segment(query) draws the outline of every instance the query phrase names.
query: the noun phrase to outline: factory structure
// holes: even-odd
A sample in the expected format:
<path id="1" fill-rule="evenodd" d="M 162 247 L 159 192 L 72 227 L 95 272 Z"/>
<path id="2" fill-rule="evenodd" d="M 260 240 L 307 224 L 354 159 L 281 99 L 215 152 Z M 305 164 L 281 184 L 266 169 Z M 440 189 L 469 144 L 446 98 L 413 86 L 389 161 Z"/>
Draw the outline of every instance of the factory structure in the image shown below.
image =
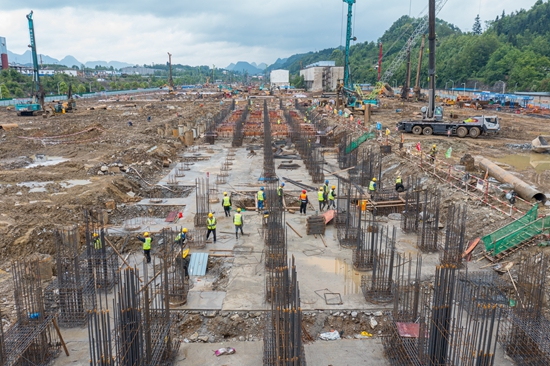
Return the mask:
<path id="1" fill-rule="evenodd" d="M 0 65 L 2 70 L 7 69 L 8 69 L 9 65 L 8 64 L 8 58 L 7 51 L 6 38 L 4 37 L 0 37 Z"/>
<path id="2" fill-rule="evenodd" d="M 305 86 L 306 90 L 311 92 L 330 91 L 336 91 L 338 80 L 342 80 L 344 77 L 344 67 L 338 67 L 335 65 L 335 61 L 318 61 L 305 67 L 304 69 L 300 70 L 300 76 L 304 76 Z"/>
<path id="3" fill-rule="evenodd" d="M 270 73 L 270 83 L 271 87 L 280 88 L 286 88 L 290 87 L 290 78 L 289 71 L 280 69 L 281 70 L 272 70 Z"/>

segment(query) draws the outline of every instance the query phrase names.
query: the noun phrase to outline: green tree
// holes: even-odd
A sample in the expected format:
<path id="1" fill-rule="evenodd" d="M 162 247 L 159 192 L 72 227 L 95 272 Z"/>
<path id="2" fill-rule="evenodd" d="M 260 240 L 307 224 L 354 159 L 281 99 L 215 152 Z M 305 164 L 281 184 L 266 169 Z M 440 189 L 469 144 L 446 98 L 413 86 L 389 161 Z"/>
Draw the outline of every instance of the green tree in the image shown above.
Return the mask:
<path id="1" fill-rule="evenodd" d="M 3 85 L 0 85 L 0 89 L 1 99 L 9 99 L 11 98 L 11 94 L 8 89 L 6 85 L 5 84 L 1 84 Z"/>
<path id="2" fill-rule="evenodd" d="M 482 33 L 482 28 L 479 14 L 478 14 L 475 19 L 472 31 L 474 35 L 481 35 Z"/>
<path id="3" fill-rule="evenodd" d="M 68 85 L 64 82 L 60 82 L 59 85 L 59 92 L 62 94 L 66 94 L 68 91 Z"/>
<path id="4" fill-rule="evenodd" d="M 78 92 L 76 93 L 83 94 L 81 93 L 86 93 L 86 88 L 84 84 L 79 84 L 76 91 Z"/>

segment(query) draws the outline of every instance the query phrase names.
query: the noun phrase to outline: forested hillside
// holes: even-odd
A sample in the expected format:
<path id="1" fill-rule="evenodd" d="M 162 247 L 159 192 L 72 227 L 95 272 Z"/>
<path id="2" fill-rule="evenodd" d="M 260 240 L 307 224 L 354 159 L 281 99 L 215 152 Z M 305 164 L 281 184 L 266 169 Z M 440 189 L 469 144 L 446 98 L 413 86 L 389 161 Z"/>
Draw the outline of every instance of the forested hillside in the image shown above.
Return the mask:
<path id="1" fill-rule="evenodd" d="M 459 87 L 473 88 L 514 91 L 550 91 L 550 5 L 548 1 L 538 0 L 531 9 L 508 14 L 503 13 L 494 20 L 485 22 L 484 30 L 478 17 L 472 20 L 472 29 L 463 31 L 453 25 L 438 19 L 436 28 L 437 38 L 436 46 L 437 78 L 437 87 Z M 353 83 L 375 83 L 377 78 L 378 43 L 383 42 L 383 55 L 382 75 L 408 38 L 421 20 L 403 16 L 391 26 L 377 42 L 366 42 L 353 45 L 350 50 L 350 69 Z M 343 48 L 322 50 L 318 52 L 291 56 L 285 63 L 272 66 L 289 69 L 292 74 L 297 74 L 300 68 L 300 60 L 304 67 L 310 63 L 321 60 L 335 60 L 338 66 L 343 66 L 344 58 Z M 412 82 L 414 85 L 420 44 L 420 39 L 411 51 Z M 402 85 L 405 73 L 405 62 L 388 81 L 391 85 Z M 420 83 L 427 86 L 427 39 Z"/>

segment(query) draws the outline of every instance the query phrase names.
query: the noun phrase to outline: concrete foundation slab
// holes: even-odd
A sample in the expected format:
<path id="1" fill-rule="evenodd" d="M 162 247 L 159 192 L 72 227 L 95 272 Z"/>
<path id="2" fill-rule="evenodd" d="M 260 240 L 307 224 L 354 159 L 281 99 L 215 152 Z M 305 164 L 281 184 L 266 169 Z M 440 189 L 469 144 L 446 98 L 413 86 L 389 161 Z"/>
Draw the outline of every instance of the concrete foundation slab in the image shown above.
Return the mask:
<path id="1" fill-rule="evenodd" d="M 263 341 L 256 342 L 238 342 L 216 343 L 182 343 L 179 353 L 176 359 L 175 365 L 182 366 L 220 365 L 227 366 L 257 366 L 263 364 Z M 225 355 L 218 357 L 215 356 L 213 351 L 225 347 L 231 347 L 235 349 L 236 353 L 229 355 Z"/>
<path id="2" fill-rule="evenodd" d="M 222 305 L 226 296 L 226 292 L 216 291 L 194 291 L 192 290 L 188 292 L 187 304 L 181 307 L 181 309 L 213 310 L 218 310 L 222 309 Z"/>
<path id="3" fill-rule="evenodd" d="M 308 365 L 316 365 L 347 366 L 370 365 L 382 366 L 383 365 L 389 365 L 388 361 L 384 358 L 384 353 L 382 343 L 378 337 L 373 339 L 357 340 L 348 340 L 346 339 L 334 341 L 317 341 L 311 344 L 305 345 L 306 360 Z"/>

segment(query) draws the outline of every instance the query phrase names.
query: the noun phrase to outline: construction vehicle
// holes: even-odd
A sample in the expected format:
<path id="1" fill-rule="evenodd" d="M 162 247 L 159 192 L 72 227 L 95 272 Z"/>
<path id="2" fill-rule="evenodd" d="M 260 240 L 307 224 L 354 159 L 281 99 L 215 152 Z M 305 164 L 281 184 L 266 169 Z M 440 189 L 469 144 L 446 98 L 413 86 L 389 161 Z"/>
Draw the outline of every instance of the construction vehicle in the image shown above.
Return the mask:
<path id="1" fill-rule="evenodd" d="M 33 14 L 33 10 L 27 15 L 30 37 L 30 43 L 29 47 L 31 48 L 33 63 L 33 93 L 31 103 L 20 104 L 16 104 L 15 108 L 18 116 L 34 116 L 44 114 L 44 100 L 45 94 L 39 78 L 39 66 L 36 45 L 34 28 L 32 16 Z"/>
<path id="2" fill-rule="evenodd" d="M 497 133 L 500 129 L 499 120 L 497 116 L 477 116 L 471 117 L 462 121 L 445 121 L 443 118 L 443 106 L 435 106 L 435 77 L 436 73 L 435 54 L 435 42 L 436 38 L 435 29 L 436 0 L 429 0 L 429 30 L 428 39 L 429 59 L 428 71 L 429 87 L 428 106 L 421 107 L 422 119 L 418 120 L 409 120 L 398 122 L 397 127 L 399 131 L 411 133 L 418 135 L 422 134 L 426 135 L 441 134 L 451 136 L 457 136 L 462 138 L 468 136 L 476 138 L 482 134 L 488 134 Z"/>

